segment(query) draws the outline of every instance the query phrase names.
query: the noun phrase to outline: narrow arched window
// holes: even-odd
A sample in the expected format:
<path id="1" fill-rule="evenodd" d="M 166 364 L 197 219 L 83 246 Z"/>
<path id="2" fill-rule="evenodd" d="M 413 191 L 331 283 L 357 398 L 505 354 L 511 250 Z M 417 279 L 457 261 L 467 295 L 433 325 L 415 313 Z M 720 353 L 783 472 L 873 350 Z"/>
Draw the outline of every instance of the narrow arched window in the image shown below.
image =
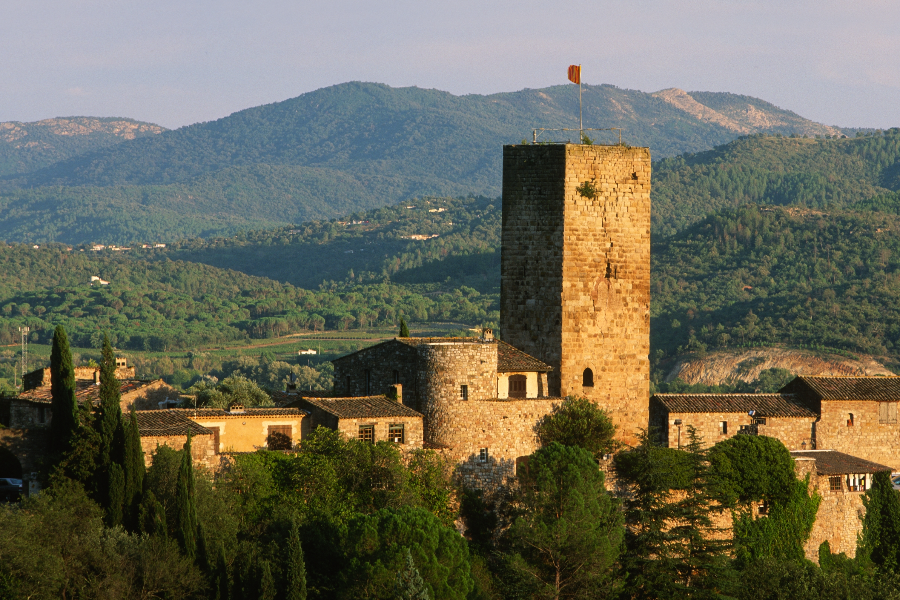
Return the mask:
<path id="1" fill-rule="evenodd" d="M 583 371 L 583 387 L 594 387 L 594 378 L 592 370 L 588 368 Z"/>

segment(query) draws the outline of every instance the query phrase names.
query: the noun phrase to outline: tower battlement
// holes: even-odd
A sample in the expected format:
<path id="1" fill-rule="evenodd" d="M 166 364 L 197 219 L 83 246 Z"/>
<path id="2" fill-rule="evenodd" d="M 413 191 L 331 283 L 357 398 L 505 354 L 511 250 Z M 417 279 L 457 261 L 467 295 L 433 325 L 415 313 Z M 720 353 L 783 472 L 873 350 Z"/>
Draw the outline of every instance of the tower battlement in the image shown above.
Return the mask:
<path id="1" fill-rule="evenodd" d="M 504 146 L 501 276 L 501 331 L 504 340 L 554 367 L 548 378 L 550 396 L 578 395 L 588 397 L 610 413 L 624 441 L 634 441 L 637 430 L 646 426 L 649 415 L 649 357 L 650 217 L 651 160 L 648 148 L 564 144 Z"/>

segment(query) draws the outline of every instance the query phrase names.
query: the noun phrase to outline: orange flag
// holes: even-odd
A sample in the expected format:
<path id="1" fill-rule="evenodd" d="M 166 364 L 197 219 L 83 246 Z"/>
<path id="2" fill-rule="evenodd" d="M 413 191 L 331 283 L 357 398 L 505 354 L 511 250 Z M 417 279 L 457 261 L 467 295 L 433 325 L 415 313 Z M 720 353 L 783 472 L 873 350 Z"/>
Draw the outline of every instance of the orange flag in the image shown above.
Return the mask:
<path id="1" fill-rule="evenodd" d="M 579 84 L 581 83 L 581 65 L 570 65 L 568 68 L 568 78 L 572 83 Z"/>

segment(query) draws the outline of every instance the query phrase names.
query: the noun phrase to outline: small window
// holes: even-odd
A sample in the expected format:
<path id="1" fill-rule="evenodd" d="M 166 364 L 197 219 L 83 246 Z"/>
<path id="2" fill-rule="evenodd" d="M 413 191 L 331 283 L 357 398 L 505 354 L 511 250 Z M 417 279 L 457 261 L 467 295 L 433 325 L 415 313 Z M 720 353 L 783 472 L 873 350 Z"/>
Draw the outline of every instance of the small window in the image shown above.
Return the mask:
<path id="1" fill-rule="evenodd" d="M 489 457 L 489 453 L 488 448 L 482 448 L 480 449 L 479 450 L 479 462 L 488 462 Z"/>
<path id="2" fill-rule="evenodd" d="M 370 443 L 374 443 L 375 439 L 374 430 L 375 430 L 374 425 L 361 425 L 359 428 L 359 434 L 358 439 L 362 441 Z"/>
<path id="3" fill-rule="evenodd" d="M 460 388 L 461 399 L 464 401 L 468 401 L 468 386 L 466 385 L 461 385 Z"/>
<path id="4" fill-rule="evenodd" d="M 509 389 L 508 396 L 511 398 L 525 398 L 527 393 L 527 377 L 524 375 L 513 375 L 509 377 Z"/>
<path id="5" fill-rule="evenodd" d="M 879 423 L 884 424 L 893 424 L 897 423 L 897 402 L 878 402 L 879 418 Z"/>
<path id="6" fill-rule="evenodd" d="M 592 370 L 588 368 L 583 371 L 583 387 L 594 387 L 594 378 Z"/>
<path id="7" fill-rule="evenodd" d="M 393 384 L 399 384 L 400 382 L 400 375 L 399 370 L 393 370 Z"/>
<path id="8" fill-rule="evenodd" d="M 767 422 L 765 417 L 755 417 L 754 420 L 754 424 L 757 425 L 766 425 Z"/>
<path id="9" fill-rule="evenodd" d="M 758 505 L 758 514 L 761 515 L 768 515 L 769 511 L 769 505 L 768 501 L 763 501 L 762 503 Z"/>
<path id="10" fill-rule="evenodd" d="M 849 427 L 853 427 L 854 425 L 854 417 L 853 413 L 849 413 L 849 417 L 847 421 L 847 426 Z"/>
<path id="11" fill-rule="evenodd" d="M 351 384 L 351 377 L 347 375 L 346 380 L 346 392 L 348 396 L 352 395 Z"/>
<path id="12" fill-rule="evenodd" d="M 728 423 L 727 421 L 724 421 L 720 422 L 720 432 L 723 436 L 728 434 Z"/>
<path id="13" fill-rule="evenodd" d="M 842 482 L 840 476 L 830 476 L 829 479 L 829 487 L 830 491 L 834 492 L 838 492 L 842 490 Z"/>
<path id="14" fill-rule="evenodd" d="M 365 396 L 371 396 L 371 370 L 365 370 Z"/>
<path id="15" fill-rule="evenodd" d="M 268 426 L 267 444 L 268 450 L 290 450 L 292 447 L 291 431 L 292 427 L 288 425 Z M 218 431 L 215 434 L 214 444 L 218 442 Z"/>
<path id="16" fill-rule="evenodd" d="M 402 444 L 405 443 L 405 429 L 404 424 L 400 423 L 401 424 L 390 424 L 388 437 L 391 442 Z"/>
<path id="17" fill-rule="evenodd" d="M 221 451 L 220 442 L 220 428 L 216 426 L 216 427 L 205 426 L 213 432 L 213 439 L 215 452 L 217 453 Z M 271 443 L 271 439 L 266 441 L 268 446 L 272 450 Z M 271 438 L 272 431 L 270 426 L 269 431 L 269 437 Z"/>

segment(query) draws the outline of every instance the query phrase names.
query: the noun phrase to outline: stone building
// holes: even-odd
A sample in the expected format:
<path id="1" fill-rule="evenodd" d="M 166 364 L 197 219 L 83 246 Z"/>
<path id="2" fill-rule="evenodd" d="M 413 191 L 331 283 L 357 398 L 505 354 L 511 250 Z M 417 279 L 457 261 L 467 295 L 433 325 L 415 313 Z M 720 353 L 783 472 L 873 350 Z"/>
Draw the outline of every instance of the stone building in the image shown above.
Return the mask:
<path id="1" fill-rule="evenodd" d="M 421 449 L 423 445 L 423 419 L 421 414 L 405 405 L 402 400 L 402 387 L 396 385 L 395 399 L 384 396 L 352 397 L 301 397 L 290 404 L 296 406 L 309 414 L 308 432 L 320 426 L 341 432 L 348 438 L 371 442 L 388 441 L 402 445 L 404 449 Z"/>
<path id="2" fill-rule="evenodd" d="M 195 463 L 211 468 L 218 464 L 218 454 L 215 444 L 216 439 L 213 431 L 191 420 L 182 412 L 170 410 L 150 410 L 146 411 L 136 411 L 136 415 L 146 467 L 151 466 L 153 454 L 159 446 L 167 446 L 175 450 L 183 450 L 189 433 L 191 436 L 191 455 Z"/>
<path id="3" fill-rule="evenodd" d="M 649 372 L 650 226 L 651 157 L 648 148 L 562 144 L 505 146 L 503 158 L 503 191 L 500 328 L 505 341 L 553 367 L 548 376 L 549 396 L 584 395 L 608 411 L 625 442 L 634 442 L 636 431 L 646 427 L 648 418 Z"/>
<path id="4" fill-rule="evenodd" d="M 261 449 L 269 449 L 290 450 L 298 444 L 308 431 L 309 427 L 308 413 L 297 408 L 279 407 L 244 408 L 240 405 L 232 405 L 229 409 L 213 408 L 187 409 L 169 409 L 167 412 L 179 415 L 211 431 L 214 439 L 213 447 L 217 453 L 242 452 L 251 452 Z"/>

